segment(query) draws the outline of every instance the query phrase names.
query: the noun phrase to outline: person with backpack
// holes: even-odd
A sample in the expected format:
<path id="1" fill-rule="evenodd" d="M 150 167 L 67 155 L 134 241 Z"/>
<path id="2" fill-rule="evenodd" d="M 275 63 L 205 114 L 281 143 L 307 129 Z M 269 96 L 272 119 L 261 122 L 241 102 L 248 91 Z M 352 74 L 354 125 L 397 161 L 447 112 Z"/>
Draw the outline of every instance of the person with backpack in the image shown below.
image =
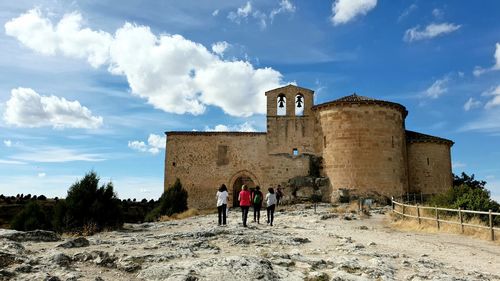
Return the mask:
<path id="1" fill-rule="evenodd" d="M 253 222 L 258 222 L 256 223 L 260 224 L 260 211 L 262 206 L 263 196 L 262 192 L 260 190 L 260 186 L 256 186 L 255 190 L 252 195 L 252 201 L 254 213 L 254 218 Z"/>
<path id="2" fill-rule="evenodd" d="M 216 194 L 217 205 L 218 213 L 218 224 L 219 226 L 224 225 L 226 225 L 226 218 L 227 212 L 226 208 L 227 208 L 228 195 L 227 188 L 223 183 Z"/>
<path id="3" fill-rule="evenodd" d="M 274 213 L 277 202 L 276 194 L 275 193 L 273 188 L 269 188 L 265 198 L 266 199 L 267 209 L 267 224 L 270 224 L 268 225 L 273 226 L 274 217 Z"/>
<path id="4" fill-rule="evenodd" d="M 246 185 L 242 185 L 242 189 L 239 194 L 238 198 L 240 207 L 241 207 L 242 213 L 242 218 L 243 226 L 247 228 L 247 220 L 249 208 L 251 205 L 251 194 Z"/>

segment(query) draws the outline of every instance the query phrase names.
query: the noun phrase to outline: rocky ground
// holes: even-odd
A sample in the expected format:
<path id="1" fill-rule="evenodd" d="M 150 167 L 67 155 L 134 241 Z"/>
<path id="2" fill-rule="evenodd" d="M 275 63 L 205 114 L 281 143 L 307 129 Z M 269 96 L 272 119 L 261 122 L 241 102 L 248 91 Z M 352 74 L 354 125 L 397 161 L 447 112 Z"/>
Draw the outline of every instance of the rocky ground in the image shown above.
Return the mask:
<path id="1" fill-rule="evenodd" d="M 85 238 L 66 237 L 62 238 L 50 232 L 15 232 L 8 230 L 0 230 L 0 280 L 229 280 L 500 280 L 500 246 L 490 242 L 452 234 L 435 234 L 400 232 L 392 229 L 387 225 L 387 218 L 381 209 L 369 218 L 358 218 L 354 215 L 331 213 L 328 205 L 320 205 L 316 213 L 307 205 L 298 205 L 277 211 L 275 226 L 251 223 L 247 229 L 239 225 L 240 213 L 236 211 L 230 212 L 228 227 L 217 227 L 215 215 L 201 216 L 175 221 L 126 225 L 123 230 L 103 233 Z"/>

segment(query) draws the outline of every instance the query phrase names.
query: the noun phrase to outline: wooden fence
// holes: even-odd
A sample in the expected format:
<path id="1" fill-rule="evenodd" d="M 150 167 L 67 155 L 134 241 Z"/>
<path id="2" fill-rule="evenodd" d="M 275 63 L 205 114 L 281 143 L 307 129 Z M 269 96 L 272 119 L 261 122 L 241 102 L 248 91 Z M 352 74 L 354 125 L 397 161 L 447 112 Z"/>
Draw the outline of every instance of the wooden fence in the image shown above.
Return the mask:
<path id="1" fill-rule="evenodd" d="M 392 211 L 397 214 L 407 217 L 417 219 L 419 224 L 421 224 L 422 220 L 426 220 L 435 221 L 437 229 L 439 230 L 441 223 L 446 223 L 451 224 L 460 225 L 462 234 L 464 231 L 464 226 L 470 227 L 488 229 L 490 230 L 490 237 L 492 241 L 495 240 L 495 230 L 500 231 L 499 227 L 494 226 L 493 219 L 494 216 L 500 216 L 500 213 L 496 213 L 489 210 L 488 212 L 482 211 L 476 211 L 457 209 L 440 208 L 436 207 L 414 205 L 401 203 L 396 201 L 392 197 Z M 489 224 L 488 226 L 468 223 L 464 223 L 464 214 L 484 215 L 488 215 Z M 458 221 L 452 221 L 440 219 L 440 211 L 445 212 L 458 213 Z M 424 210 L 431 210 L 435 215 L 434 217 L 430 217 L 422 216 L 421 211 Z M 404 212 L 414 208 L 416 215 L 412 215 L 407 212 Z M 395 207 L 399 206 L 400 208 Z"/>

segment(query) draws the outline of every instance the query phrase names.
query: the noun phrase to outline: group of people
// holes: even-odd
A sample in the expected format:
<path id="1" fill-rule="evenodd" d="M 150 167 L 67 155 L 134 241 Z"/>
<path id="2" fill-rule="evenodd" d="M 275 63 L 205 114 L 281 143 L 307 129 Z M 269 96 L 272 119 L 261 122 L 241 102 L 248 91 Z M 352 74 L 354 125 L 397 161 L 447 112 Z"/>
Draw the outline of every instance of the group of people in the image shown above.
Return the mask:
<path id="1" fill-rule="evenodd" d="M 247 223 L 248 213 L 251 206 L 253 207 L 254 217 L 253 222 L 260 224 L 260 212 L 264 201 L 266 202 L 267 218 L 267 224 L 273 227 L 274 217 L 274 212 L 282 196 L 281 186 L 280 188 L 279 184 L 276 192 L 273 188 L 268 188 L 268 192 L 264 198 L 259 186 L 256 186 L 254 190 L 250 191 L 246 185 L 242 185 L 242 189 L 238 195 L 239 206 L 240 206 L 242 213 L 242 222 L 244 227 L 247 227 Z M 227 225 L 227 207 L 229 194 L 226 187 L 223 183 L 216 194 L 218 214 L 218 225 Z"/>

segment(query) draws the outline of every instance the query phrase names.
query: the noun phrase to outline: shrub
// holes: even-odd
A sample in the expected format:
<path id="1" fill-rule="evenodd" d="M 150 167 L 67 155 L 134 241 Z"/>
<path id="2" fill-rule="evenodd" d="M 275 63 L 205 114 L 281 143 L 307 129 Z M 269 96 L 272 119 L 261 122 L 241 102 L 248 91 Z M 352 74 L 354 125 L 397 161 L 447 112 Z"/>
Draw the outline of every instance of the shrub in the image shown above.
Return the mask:
<path id="1" fill-rule="evenodd" d="M 56 225 L 63 230 L 82 230 L 85 225 L 95 225 L 96 230 L 101 230 L 105 228 L 115 228 L 123 226 L 123 217 L 119 200 L 116 196 L 111 182 L 98 188 L 100 178 L 92 170 L 82 179 L 73 184 L 68 191 L 65 202 L 60 205 L 56 209 L 56 213 L 54 218 L 57 222 Z"/>
<path id="2" fill-rule="evenodd" d="M 14 217 L 11 222 L 11 228 L 22 231 L 37 230 L 35 229 L 51 230 L 52 228 L 49 217 L 42 209 L 36 201 L 32 201 L 27 203 L 21 212 Z"/>
<path id="3" fill-rule="evenodd" d="M 159 200 L 159 205 L 150 212 L 146 217 L 146 221 L 152 221 L 156 220 L 161 216 L 165 215 L 170 216 L 174 214 L 183 212 L 188 209 L 187 203 L 188 195 L 187 191 L 183 188 L 181 183 L 179 179 L 177 179 L 173 186 L 169 187 L 162 195 Z"/>

